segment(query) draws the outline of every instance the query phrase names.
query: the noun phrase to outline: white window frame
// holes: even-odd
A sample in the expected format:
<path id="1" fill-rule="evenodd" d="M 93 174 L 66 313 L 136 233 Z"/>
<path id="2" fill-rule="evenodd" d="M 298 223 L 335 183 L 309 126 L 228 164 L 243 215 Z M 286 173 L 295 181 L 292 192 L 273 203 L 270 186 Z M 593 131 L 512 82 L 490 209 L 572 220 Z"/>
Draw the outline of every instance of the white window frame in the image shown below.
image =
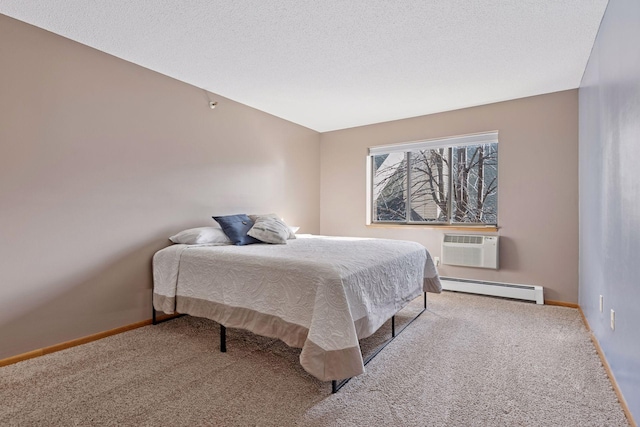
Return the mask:
<path id="1" fill-rule="evenodd" d="M 447 148 L 451 154 L 451 148 L 457 148 L 466 146 L 498 143 L 498 131 L 492 131 L 480 133 L 433 139 L 370 147 L 366 160 L 367 187 L 366 192 L 366 201 L 367 205 L 366 216 L 366 224 L 370 225 L 374 224 L 415 225 L 440 226 L 470 227 L 487 226 L 497 226 L 497 224 L 481 223 L 455 223 L 451 222 L 451 210 L 452 198 L 449 196 L 449 217 L 447 222 L 423 221 L 374 221 L 373 189 L 373 161 L 374 156 L 401 152 L 405 153 L 419 150 Z M 409 212 L 410 198 L 407 193 L 407 212 Z M 407 175 L 407 187 L 410 188 L 410 172 Z M 450 175 L 449 184 L 451 193 L 452 178 Z M 410 162 L 407 162 L 407 169 L 410 170 Z"/>

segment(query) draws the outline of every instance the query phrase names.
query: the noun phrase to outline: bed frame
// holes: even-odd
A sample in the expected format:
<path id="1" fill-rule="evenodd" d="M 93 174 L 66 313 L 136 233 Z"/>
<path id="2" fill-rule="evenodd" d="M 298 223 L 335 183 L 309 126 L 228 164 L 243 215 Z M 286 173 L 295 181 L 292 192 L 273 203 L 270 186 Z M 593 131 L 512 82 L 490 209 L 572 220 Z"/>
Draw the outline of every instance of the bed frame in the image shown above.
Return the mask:
<path id="1" fill-rule="evenodd" d="M 427 310 L 427 293 L 423 291 L 423 307 L 403 328 L 396 332 L 395 323 L 395 315 L 391 317 L 391 337 L 384 342 L 379 346 L 369 355 L 364 360 L 364 364 L 365 366 L 401 333 L 423 313 Z M 180 317 L 186 314 L 181 314 L 160 319 L 158 319 L 156 311 L 152 304 L 153 313 L 152 314 L 152 322 L 154 325 Z M 226 327 L 220 323 L 220 352 L 226 352 Z M 332 393 L 336 393 L 338 391 L 352 379 L 350 377 L 345 379 L 332 381 Z"/>

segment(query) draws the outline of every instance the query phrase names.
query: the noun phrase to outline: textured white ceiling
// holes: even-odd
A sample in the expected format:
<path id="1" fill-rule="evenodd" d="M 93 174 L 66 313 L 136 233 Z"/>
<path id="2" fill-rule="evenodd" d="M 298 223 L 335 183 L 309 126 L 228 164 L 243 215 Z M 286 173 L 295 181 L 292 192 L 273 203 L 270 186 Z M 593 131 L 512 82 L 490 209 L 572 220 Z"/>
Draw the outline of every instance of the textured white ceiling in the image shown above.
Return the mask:
<path id="1" fill-rule="evenodd" d="M 167 0 L 0 0 L 0 12 L 148 68 L 321 132 L 450 110 L 578 87 L 608 0 L 195 0 L 191 1 Z"/>

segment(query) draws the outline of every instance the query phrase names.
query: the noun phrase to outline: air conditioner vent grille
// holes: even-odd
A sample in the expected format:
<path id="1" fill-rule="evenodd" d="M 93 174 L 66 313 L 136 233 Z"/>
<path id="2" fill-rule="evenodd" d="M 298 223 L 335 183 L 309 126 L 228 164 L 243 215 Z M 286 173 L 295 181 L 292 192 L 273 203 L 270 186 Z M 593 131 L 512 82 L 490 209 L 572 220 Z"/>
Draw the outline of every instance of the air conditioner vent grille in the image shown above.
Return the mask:
<path id="1" fill-rule="evenodd" d="M 445 235 L 444 242 L 449 243 L 477 244 L 483 244 L 484 236 L 468 235 Z"/>

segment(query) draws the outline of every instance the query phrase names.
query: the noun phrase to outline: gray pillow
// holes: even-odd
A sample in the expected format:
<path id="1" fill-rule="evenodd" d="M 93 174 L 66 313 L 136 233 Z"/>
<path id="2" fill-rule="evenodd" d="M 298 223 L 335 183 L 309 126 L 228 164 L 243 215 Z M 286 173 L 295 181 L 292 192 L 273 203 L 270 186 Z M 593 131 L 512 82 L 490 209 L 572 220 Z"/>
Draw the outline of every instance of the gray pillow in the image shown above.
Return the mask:
<path id="1" fill-rule="evenodd" d="M 247 233 L 247 235 L 266 243 L 277 244 L 286 244 L 291 231 L 285 222 L 276 217 L 270 216 L 257 216 L 251 229 Z"/>
<path id="2" fill-rule="evenodd" d="M 248 215 L 251 220 L 255 222 L 258 217 L 267 217 L 274 218 L 278 219 L 284 223 L 284 220 L 274 213 L 269 213 L 271 214 L 259 214 L 261 215 L 256 214 Z M 299 227 L 289 227 L 290 231 L 289 234 L 288 239 L 296 239 L 296 235 L 295 234 Z"/>

